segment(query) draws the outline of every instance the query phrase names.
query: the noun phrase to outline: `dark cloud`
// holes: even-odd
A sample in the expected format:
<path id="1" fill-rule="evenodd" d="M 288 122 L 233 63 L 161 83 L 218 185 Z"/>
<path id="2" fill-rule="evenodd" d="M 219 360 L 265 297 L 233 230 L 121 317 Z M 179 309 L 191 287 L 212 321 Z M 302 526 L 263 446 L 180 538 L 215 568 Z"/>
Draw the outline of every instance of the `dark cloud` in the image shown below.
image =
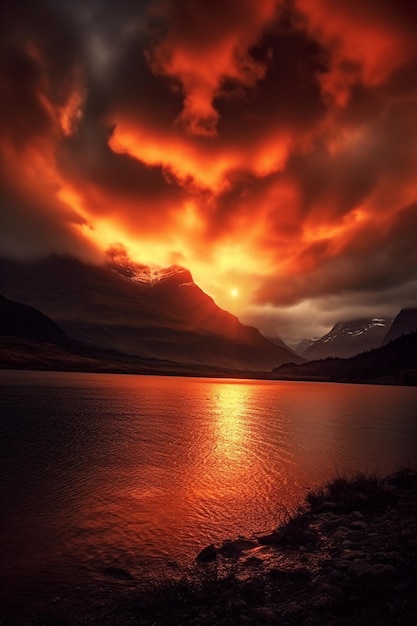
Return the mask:
<path id="1" fill-rule="evenodd" d="M 353 313 L 378 308 L 376 315 L 414 304 L 413 280 L 416 274 L 417 188 L 415 181 L 417 162 L 417 15 L 413 1 L 305 0 L 214 0 L 120 0 L 17 1 L 2 3 L 0 18 L 0 253 L 27 256 L 63 250 L 89 258 L 101 258 L 107 247 L 121 243 L 138 262 L 168 263 L 175 260 L 189 266 L 196 280 L 226 308 L 233 305 L 227 296 L 232 286 L 240 287 L 240 310 L 233 310 L 246 320 L 283 335 L 312 334 Z"/>

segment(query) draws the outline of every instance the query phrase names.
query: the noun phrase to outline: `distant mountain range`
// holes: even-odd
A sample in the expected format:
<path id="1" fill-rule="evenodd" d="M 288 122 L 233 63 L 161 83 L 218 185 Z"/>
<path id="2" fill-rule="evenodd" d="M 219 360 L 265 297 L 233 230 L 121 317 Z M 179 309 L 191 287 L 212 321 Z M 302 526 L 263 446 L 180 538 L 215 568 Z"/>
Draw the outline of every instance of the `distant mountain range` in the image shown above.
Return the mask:
<path id="1" fill-rule="evenodd" d="M 393 319 L 375 318 L 363 318 L 350 321 L 337 323 L 330 332 L 318 339 L 314 340 L 303 340 L 297 347 L 296 351 L 307 360 L 314 360 L 335 357 L 347 358 L 368 350 L 381 346 L 392 323 Z"/>
<path id="2" fill-rule="evenodd" d="M 296 352 L 308 361 L 331 358 L 347 358 L 384 345 L 404 335 L 417 331 L 417 308 L 402 309 L 394 319 L 377 317 L 357 319 L 338 323 L 323 337 L 315 339 L 303 339 L 296 347 Z"/>
<path id="3" fill-rule="evenodd" d="M 317 360 L 298 365 L 286 364 L 274 369 L 274 378 L 281 380 L 301 380 L 335 382 L 368 383 L 408 385 L 417 385 L 417 331 L 400 337 L 380 347 L 346 359 L 329 357 L 323 360 Z"/>
<path id="4" fill-rule="evenodd" d="M 221 309 L 195 283 L 187 269 L 175 266 L 159 271 L 144 266 L 112 263 L 106 266 L 89 265 L 68 257 L 51 257 L 31 262 L 0 259 L 0 324 L 0 367 L 20 367 L 32 369 L 61 369 L 68 370 L 227 376 L 248 373 L 253 377 L 354 382 L 375 382 L 401 384 L 417 384 L 416 344 L 417 336 L 417 309 L 403 309 L 393 321 L 381 318 L 364 319 L 338 323 L 322 339 L 302 341 L 304 359 L 291 351 L 279 337 L 270 342 L 254 328 L 242 325 L 236 317 Z"/>
<path id="5" fill-rule="evenodd" d="M 37 309 L 59 326 L 73 342 L 72 350 L 83 352 L 84 358 L 92 356 L 91 350 L 96 349 L 94 358 L 103 358 L 96 350 L 105 351 L 105 357 L 120 361 L 120 356 L 125 354 L 127 363 L 139 358 L 144 362 L 164 361 L 184 366 L 209 367 L 246 371 L 267 371 L 280 364 L 288 362 L 300 363 L 304 360 L 284 345 L 276 345 L 261 335 L 257 329 L 241 324 L 236 317 L 218 307 L 212 299 L 195 284 L 189 271 L 177 266 L 157 271 L 144 266 L 112 263 L 106 266 L 90 265 L 72 258 L 55 256 L 35 261 L 0 260 L 0 292 L 7 298 Z"/>

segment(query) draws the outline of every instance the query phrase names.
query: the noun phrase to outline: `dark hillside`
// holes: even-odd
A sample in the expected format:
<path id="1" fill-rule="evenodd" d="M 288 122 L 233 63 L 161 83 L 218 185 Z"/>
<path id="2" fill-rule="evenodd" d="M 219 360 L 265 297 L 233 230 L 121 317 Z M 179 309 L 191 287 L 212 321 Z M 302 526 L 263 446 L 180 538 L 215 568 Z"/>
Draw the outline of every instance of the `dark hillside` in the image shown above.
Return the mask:
<path id="1" fill-rule="evenodd" d="M 33 307 L 10 300 L 0 295 L 0 337 L 6 337 L 7 336 L 61 344 L 67 341 L 67 337 L 64 331 L 52 320 Z"/>
<path id="2" fill-rule="evenodd" d="M 417 308 L 411 308 L 407 309 L 402 309 L 394 320 L 391 327 L 385 337 L 384 344 L 386 344 L 400 337 L 417 331 Z"/>
<path id="3" fill-rule="evenodd" d="M 309 362 L 301 365 L 287 364 L 273 369 L 274 375 L 277 379 L 315 380 L 322 381 L 331 381 L 361 383 L 400 384 L 417 385 L 417 332 L 405 336 L 401 337 L 384 346 L 347 359 L 333 358 Z"/>

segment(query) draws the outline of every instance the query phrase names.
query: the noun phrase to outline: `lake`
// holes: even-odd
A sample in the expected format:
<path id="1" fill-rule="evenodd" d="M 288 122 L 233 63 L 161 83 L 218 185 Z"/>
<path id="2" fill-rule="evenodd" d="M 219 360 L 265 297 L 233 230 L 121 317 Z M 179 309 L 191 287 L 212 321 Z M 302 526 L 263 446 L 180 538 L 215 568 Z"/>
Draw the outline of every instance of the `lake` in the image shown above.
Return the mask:
<path id="1" fill-rule="evenodd" d="M 185 567 L 205 545 L 228 538 L 269 531 L 302 501 L 307 488 L 313 488 L 336 475 L 362 470 L 384 474 L 417 460 L 417 388 L 319 383 L 205 379 L 175 377 L 72 373 L 1 371 L 0 376 L 1 496 L 1 530 L 0 583 L 5 604 L 34 603 L 56 596 L 102 592 L 116 583 L 102 573 L 107 566 L 127 568 L 136 578 L 169 574 L 175 563 Z"/>

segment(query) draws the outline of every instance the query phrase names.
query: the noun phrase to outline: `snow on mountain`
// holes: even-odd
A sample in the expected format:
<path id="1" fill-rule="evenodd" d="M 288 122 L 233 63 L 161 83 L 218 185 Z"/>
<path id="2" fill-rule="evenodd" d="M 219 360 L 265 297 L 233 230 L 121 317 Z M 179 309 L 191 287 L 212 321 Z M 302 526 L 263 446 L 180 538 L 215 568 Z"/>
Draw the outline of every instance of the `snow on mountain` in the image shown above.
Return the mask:
<path id="1" fill-rule="evenodd" d="M 107 265 L 109 269 L 117 273 L 125 279 L 137 284 L 153 286 L 167 280 L 175 280 L 179 286 L 196 286 L 189 270 L 177 265 L 173 265 L 166 268 L 160 268 L 137 264 L 130 263 L 126 264 L 112 262 Z"/>
<path id="2" fill-rule="evenodd" d="M 346 358 L 380 346 L 383 342 L 384 338 L 392 323 L 392 319 L 388 319 L 377 317 L 369 319 L 360 319 L 337 323 L 327 334 L 316 340 L 303 340 L 299 346 L 298 353 L 308 360 L 322 359 L 329 357 L 341 357 Z"/>
<path id="3" fill-rule="evenodd" d="M 321 338 L 317 337 L 308 339 L 306 338 L 302 340 L 296 345 L 295 350 L 296 353 L 301 355 L 312 345 Z"/>
<path id="4" fill-rule="evenodd" d="M 243 370 L 270 370 L 281 363 L 303 361 L 284 346 L 274 344 L 261 335 L 256 328 L 241 324 L 237 317 L 223 310 L 195 284 L 189 271 L 176 265 L 163 269 L 138 265 L 128 262 L 92 265 L 67 257 L 55 256 L 28 262 L 0 259 L 0 289 L 7 297 L 36 308 L 50 317 L 65 330 L 69 337 L 86 344 L 143 358 L 162 359 L 176 363 L 204 365 Z"/>

